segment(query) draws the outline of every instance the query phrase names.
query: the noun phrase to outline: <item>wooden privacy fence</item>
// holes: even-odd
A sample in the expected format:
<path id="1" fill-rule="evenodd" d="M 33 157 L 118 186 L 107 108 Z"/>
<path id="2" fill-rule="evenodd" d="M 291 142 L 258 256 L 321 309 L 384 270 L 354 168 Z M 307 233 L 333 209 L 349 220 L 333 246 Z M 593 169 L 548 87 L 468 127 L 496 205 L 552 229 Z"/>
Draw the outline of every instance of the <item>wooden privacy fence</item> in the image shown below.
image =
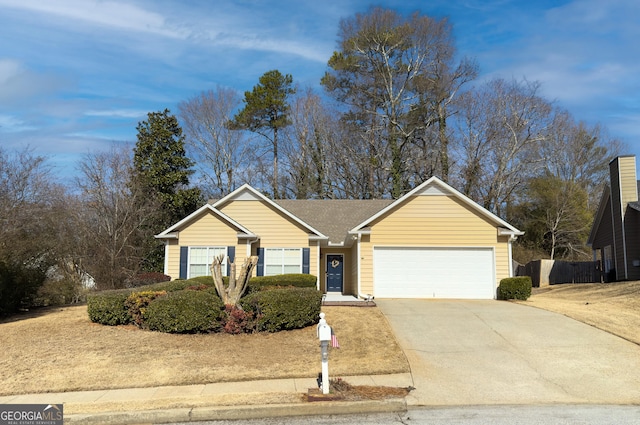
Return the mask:
<path id="1" fill-rule="evenodd" d="M 518 265 L 516 272 L 516 276 L 530 276 L 534 287 L 565 283 L 598 283 L 602 282 L 602 273 L 600 267 L 600 262 L 573 262 L 554 260 L 535 260 L 523 265 Z"/>

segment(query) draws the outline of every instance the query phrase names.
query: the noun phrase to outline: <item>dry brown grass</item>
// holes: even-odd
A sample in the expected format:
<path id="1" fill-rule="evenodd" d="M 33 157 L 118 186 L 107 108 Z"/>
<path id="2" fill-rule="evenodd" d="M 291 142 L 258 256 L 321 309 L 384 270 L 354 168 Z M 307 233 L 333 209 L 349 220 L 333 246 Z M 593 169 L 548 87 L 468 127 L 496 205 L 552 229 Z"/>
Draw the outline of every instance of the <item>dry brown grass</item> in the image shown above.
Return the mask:
<path id="1" fill-rule="evenodd" d="M 600 284 L 572 284 L 554 285 L 546 288 L 534 289 L 534 293 L 529 300 L 522 303 L 562 314 L 572 318 L 621 337 L 640 345 L 640 281 Z"/>
<path id="2" fill-rule="evenodd" d="M 297 377 L 315 377 L 319 371 L 319 349 L 314 326 L 299 330 L 269 334 L 233 335 L 220 334 L 200 335 L 172 335 L 140 330 L 132 326 L 109 327 L 91 323 L 88 318 L 86 306 L 47 309 L 22 315 L 0 323 L 0 395 L 158 386 Z M 409 372 L 409 366 L 384 317 L 377 308 L 349 307 L 324 307 L 327 321 L 334 328 L 342 348 L 330 352 L 333 376 L 345 376 L 361 374 L 381 374 Z M 368 338 L 374 330 L 382 331 L 377 339 Z"/>

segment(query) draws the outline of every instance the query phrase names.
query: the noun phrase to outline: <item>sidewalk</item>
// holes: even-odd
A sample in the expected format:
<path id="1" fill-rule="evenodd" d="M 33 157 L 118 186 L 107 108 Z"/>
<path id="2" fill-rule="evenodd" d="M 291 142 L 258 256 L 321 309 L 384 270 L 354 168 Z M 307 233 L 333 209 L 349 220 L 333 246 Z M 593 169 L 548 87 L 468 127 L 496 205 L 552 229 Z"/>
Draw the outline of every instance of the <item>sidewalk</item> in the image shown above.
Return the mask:
<path id="1" fill-rule="evenodd" d="M 247 419 L 271 417 L 372 412 L 398 412 L 406 410 L 405 399 L 347 401 L 306 402 L 301 398 L 309 389 L 318 387 L 314 378 L 293 378 L 272 380 L 203 384 L 198 385 L 124 389 L 0 396 L 0 404 L 64 404 L 64 424 L 141 424 L 233 419 Z M 407 387 L 413 385 L 412 374 L 406 374 L 340 377 L 352 385 Z"/>

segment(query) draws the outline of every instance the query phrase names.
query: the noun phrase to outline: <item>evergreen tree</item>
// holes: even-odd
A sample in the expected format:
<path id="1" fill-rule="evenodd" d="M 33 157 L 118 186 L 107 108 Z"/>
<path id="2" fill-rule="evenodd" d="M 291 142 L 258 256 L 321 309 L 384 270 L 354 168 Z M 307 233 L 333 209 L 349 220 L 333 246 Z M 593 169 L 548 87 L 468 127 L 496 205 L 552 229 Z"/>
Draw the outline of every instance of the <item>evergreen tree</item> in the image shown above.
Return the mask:
<path id="1" fill-rule="evenodd" d="M 191 168 L 194 164 L 186 155 L 184 137 L 177 118 L 166 108 L 163 112 L 148 112 L 148 119 L 139 123 L 137 127 L 137 141 L 134 151 L 134 167 L 136 172 L 134 184 L 138 184 L 151 196 L 157 201 L 160 206 L 157 217 L 153 221 L 150 230 L 149 238 L 178 221 L 197 209 L 202 200 L 200 189 L 189 187 L 189 176 L 194 172 Z M 147 269 L 160 270 L 162 262 L 162 251 L 154 243 L 147 257 Z"/>
<path id="2" fill-rule="evenodd" d="M 259 82 L 251 91 L 246 91 L 244 101 L 245 105 L 238 113 L 230 123 L 231 128 L 247 130 L 258 133 L 268 139 L 272 143 L 273 161 L 272 189 L 274 198 L 277 199 L 281 197 L 278 181 L 278 130 L 290 125 L 288 97 L 297 91 L 292 87 L 293 81 L 291 74 L 283 75 L 277 70 L 270 70 L 260 77 Z"/>

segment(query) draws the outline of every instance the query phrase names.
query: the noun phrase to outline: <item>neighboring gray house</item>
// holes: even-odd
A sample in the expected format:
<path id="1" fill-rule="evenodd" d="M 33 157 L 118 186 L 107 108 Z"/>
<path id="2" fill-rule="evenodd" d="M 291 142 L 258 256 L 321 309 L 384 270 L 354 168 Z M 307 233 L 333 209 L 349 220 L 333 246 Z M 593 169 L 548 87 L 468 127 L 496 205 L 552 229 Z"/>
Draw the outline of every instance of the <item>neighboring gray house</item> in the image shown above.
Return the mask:
<path id="1" fill-rule="evenodd" d="M 604 190 L 592 227 L 587 243 L 592 247 L 594 254 L 594 259 L 602 261 L 602 269 L 604 273 L 605 281 L 640 280 L 640 204 L 638 200 L 638 183 L 636 169 L 636 159 L 634 155 L 617 157 L 609 163 L 610 173 L 610 184 Z"/>

